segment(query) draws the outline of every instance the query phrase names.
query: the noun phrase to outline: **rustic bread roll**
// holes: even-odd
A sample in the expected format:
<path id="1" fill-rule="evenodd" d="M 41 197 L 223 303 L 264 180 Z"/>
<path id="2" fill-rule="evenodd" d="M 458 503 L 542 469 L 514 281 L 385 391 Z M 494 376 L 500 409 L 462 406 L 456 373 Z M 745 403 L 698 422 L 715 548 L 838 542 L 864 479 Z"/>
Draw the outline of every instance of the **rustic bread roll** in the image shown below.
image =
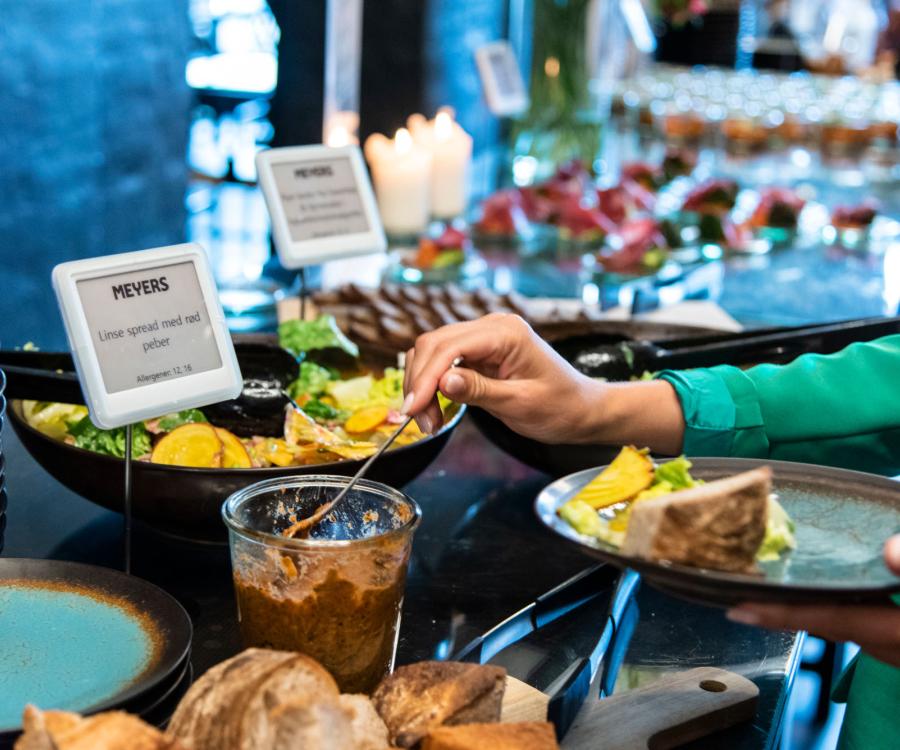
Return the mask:
<path id="1" fill-rule="evenodd" d="M 548 722 L 523 722 L 521 723 L 472 724 L 438 727 L 422 741 L 421 750 L 559 750 L 553 725 Z"/>
<path id="2" fill-rule="evenodd" d="M 284 703 L 268 713 L 264 734 L 259 737 L 260 744 L 253 746 L 259 750 L 357 750 L 350 711 L 342 706 L 334 699 L 327 698 L 320 700 L 310 697 L 305 700 L 301 699 Z"/>
<path id="3" fill-rule="evenodd" d="M 222 723 L 224 730 L 221 747 L 231 750 L 253 750 L 264 747 L 260 740 L 264 736 L 268 713 L 284 703 L 314 698 L 320 701 L 337 702 L 340 694 L 339 689 L 331 674 L 315 660 L 302 654 L 296 654 L 293 659 L 284 662 L 258 681 L 234 704 L 222 707 Z"/>
<path id="4" fill-rule="evenodd" d="M 369 697 L 365 695 L 352 695 L 348 694 L 339 696 L 338 702 L 349 713 L 353 732 L 355 750 L 389 750 L 390 746 L 388 730 L 376 711 Z"/>
<path id="5" fill-rule="evenodd" d="M 771 470 L 767 467 L 761 467 L 750 471 L 671 494 L 634 503 L 631 509 L 627 532 L 622 548 L 622 554 L 654 560 L 664 560 L 685 565 L 723 571 L 748 573 L 756 570 L 756 554 L 764 537 L 768 513 L 768 499 L 771 492 Z"/>
<path id="6" fill-rule="evenodd" d="M 194 683 L 179 704 L 169 725 L 169 732 L 177 737 L 191 750 L 222 750 L 223 714 L 230 713 L 230 707 L 242 699 L 242 694 L 249 690 L 259 681 L 282 664 L 296 658 L 296 653 L 274 651 L 263 649 L 247 649 L 239 654 L 211 668 Z"/>
<path id="7" fill-rule="evenodd" d="M 468 722 L 494 722 L 499 721 L 506 673 L 501 667 L 450 662 L 421 662 L 399 668 L 379 685 L 372 697 L 374 706 L 387 727 L 393 744 L 402 747 L 412 747 L 430 732 L 443 724 L 456 724 Z"/>
<path id="8" fill-rule="evenodd" d="M 15 750 L 184 750 L 184 746 L 175 739 L 164 734 L 135 716 L 119 711 L 101 713 L 87 718 L 72 713 L 55 711 L 43 712 L 32 706 L 27 706 L 23 716 L 23 734 L 15 743 Z"/>

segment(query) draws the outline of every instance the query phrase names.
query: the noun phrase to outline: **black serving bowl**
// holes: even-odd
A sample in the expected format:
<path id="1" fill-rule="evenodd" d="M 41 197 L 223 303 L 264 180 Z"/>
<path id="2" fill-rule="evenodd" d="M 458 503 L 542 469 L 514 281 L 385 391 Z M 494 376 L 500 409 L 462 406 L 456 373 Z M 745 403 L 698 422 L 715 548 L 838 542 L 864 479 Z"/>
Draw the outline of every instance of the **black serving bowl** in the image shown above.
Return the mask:
<path id="1" fill-rule="evenodd" d="M 323 473 L 353 476 L 364 461 L 347 460 L 306 466 L 235 469 L 190 468 L 136 461 L 133 465 L 133 517 L 169 535 L 193 541 L 223 543 L 227 541 L 220 513 L 222 503 L 228 496 L 252 483 L 271 478 Z M 9 420 L 22 443 L 34 459 L 52 476 L 72 491 L 104 507 L 117 512 L 123 512 L 124 460 L 82 449 L 44 435 L 25 422 L 21 401 L 13 399 L 10 403 Z M 367 478 L 399 488 L 416 478 L 441 452 L 465 411 L 465 407 L 453 407 L 457 410 L 440 431 L 412 444 L 389 450 L 375 462 L 367 474 Z"/>

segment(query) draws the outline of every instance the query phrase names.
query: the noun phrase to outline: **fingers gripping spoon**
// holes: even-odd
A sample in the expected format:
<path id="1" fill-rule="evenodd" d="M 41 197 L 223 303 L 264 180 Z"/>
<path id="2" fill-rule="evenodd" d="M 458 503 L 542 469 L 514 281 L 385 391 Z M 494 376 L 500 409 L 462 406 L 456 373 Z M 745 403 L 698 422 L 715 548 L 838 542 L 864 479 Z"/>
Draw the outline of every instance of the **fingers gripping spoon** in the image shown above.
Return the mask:
<path id="1" fill-rule="evenodd" d="M 414 417 L 408 415 L 400 425 L 375 452 L 365 462 L 342 490 L 330 501 L 322 505 L 311 515 L 297 521 L 283 531 L 282 535 L 287 538 L 306 538 L 314 527 L 320 523 L 348 494 L 374 463 L 393 443 L 396 439 L 410 424 Z M 451 368 L 459 366 L 462 361 L 462 357 L 456 357 L 451 364 Z M 298 411 L 303 411 L 293 399 L 288 396 L 291 403 Z"/>

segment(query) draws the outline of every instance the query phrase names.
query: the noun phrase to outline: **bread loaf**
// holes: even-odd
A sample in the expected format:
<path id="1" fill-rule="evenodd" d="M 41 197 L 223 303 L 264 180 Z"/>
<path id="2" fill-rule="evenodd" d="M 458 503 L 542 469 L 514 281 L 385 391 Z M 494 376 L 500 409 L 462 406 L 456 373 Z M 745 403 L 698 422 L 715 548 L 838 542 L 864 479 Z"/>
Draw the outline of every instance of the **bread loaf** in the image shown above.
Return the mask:
<path id="1" fill-rule="evenodd" d="M 223 722 L 227 727 L 221 747 L 231 750 L 253 750 L 264 746 L 261 739 L 267 713 L 286 702 L 313 697 L 322 701 L 336 702 L 340 695 L 338 687 L 331 674 L 316 661 L 302 654 L 296 654 L 294 658 L 282 663 L 252 686 L 240 703 L 230 706 L 223 706 L 224 712 Z"/>
<path id="2" fill-rule="evenodd" d="M 495 722 L 499 720 L 506 676 L 505 670 L 496 666 L 432 661 L 403 666 L 382 681 L 373 695 L 372 701 L 379 715 L 387 726 L 391 741 L 399 747 L 412 747 L 433 730 L 445 724 L 458 724 L 472 722 Z"/>
<path id="3" fill-rule="evenodd" d="M 177 709 L 169 729 L 190 750 L 295 750 L 302 747 L 311 750 L 388 750 L 387 730 L 366 696 L 341 696 L 334 678 L 314 659 L 298 653 L 249 649 L 206 672 L 191 688 Z"/>
<path id="4" fill-rule="evenodd" d="M 355 750 L 388 750 L 390 746 L 388 731 L 386 726 L 376 711 L 370 699 L 364 695 L 348 695 L 341 695 L 338 702 L 348 713 L 350 717 L 355 745 Z"/>
<path id="5" fill-rule="evenodd" d="M 296 654 L 262 649 L 248 649 L 210 669 L 193 684 L 179 704 L 169 725 L 169 731 L 178 738 L 191 750 L 222 750 L 226 728 L 224 718 L 226 714 L 231 714 L 231 707 L 244 702 L 249 693 L 258 682 L 282 664 L 296 658 Z"/>
<path id="6" fill-rule="evenodd" d="M 43 712 L 32 706 L 27 706 L 23 716 L 23 733 L 15 745 L 15 750 L 184 750 L 184 746 L 172 737 L 147 724 L 138 717 L 119 711 L 106 712 L 85 718 L 73 713 L 56 711 Z"/>
<path id="7" fill-rule="evenodd" d="M 304 699 L 297 699 L 280 705 L 267 714 L 265 732 L 258 737 L 260 744 L 253 746 L 259 750 L 355 750 L 356 746 L 350 712 L 333 699 L 317 699 L 311 696 Z"/>
<path id="8" fill-rule="evenodd" d="M 768 499 L 771 492 L 771 470 L 767 466 L 667 495 L 636 502 L 632 506 L 622 554 L 721 571 L 748 573 L 756 569 L 755 557 L 765 534 L 768 511 Z"/>
<path id="9" fill-rule="evenodd" d="M 559 750 L 553 725 L 548 722 L 521 722 L 523 723 L 473 724 L 439 727 L 432 732 L 422 741 L 421 750 Z"/>

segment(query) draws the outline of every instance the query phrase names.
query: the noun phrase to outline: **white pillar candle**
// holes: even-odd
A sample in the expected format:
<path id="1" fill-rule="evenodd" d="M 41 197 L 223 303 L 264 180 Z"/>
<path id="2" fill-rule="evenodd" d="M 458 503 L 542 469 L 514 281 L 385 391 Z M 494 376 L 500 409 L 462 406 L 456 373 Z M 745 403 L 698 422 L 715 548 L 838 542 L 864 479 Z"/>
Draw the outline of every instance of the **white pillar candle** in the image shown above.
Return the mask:
<path id="1" fill-rule="evenodd" d="M 407 122 L 415 142 L 432 152 L 431 200 L 433 217 L 448 219 L 462 215 L 466 210 L 469 194 L 469 174 L 472 156 L 472 137 L 456 122 L 451 108 L 441 108 L 433 121 L 428 121 L 421 115 L 412 115 Z"/>
<path id="2" fill-rule="evenodd" d="M 323 131 L 323 141 L 327 146 L 335 147 L 358 144 L 357 132 L 359 123 L 359 116 L 356 112 L 344 111 L 337 111 L 327 117 Z"/>
<path id="3" fill-rule="evenodd" d="M 384 227 L 387 233 L 397 236 L 417 234 L 427 229 L 430 213 L 431 153 L 414 142 L 408 130 L 400 128 L 392 140 L 380 134 L 374 134 L 366 140 L 364 152 L 371 169 L 376 196 Z"/>

